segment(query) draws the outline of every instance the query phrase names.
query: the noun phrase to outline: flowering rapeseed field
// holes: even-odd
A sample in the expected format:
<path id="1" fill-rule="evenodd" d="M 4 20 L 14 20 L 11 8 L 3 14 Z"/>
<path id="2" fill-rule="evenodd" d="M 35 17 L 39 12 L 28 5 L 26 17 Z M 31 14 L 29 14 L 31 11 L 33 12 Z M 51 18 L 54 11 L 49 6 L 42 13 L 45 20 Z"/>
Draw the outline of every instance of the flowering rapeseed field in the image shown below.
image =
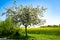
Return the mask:
<path id="1" fill-rule="evenodd" d="M 48 27 L 44 28 L 27 28 L 29 34 L 44 34 L 55 35 L 60 35 L 60 28 L 56 27 L 55 28 L 53 27 Z M 26 29 L 22 28 L 21 27 L 23 34 L 24 32 L 24 30 Z"/>

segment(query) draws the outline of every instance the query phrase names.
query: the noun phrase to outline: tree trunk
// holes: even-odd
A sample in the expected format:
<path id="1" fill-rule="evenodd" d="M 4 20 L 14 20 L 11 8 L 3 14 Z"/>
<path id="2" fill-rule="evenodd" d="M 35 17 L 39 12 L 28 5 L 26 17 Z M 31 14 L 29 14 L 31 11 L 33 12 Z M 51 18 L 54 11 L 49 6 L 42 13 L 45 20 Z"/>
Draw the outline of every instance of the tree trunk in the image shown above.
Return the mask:
<path id="1" fill-rule="evenodd" d="M 26 38 L 27 36 L 27 26 L 25 24 L 25 28 Z"/>

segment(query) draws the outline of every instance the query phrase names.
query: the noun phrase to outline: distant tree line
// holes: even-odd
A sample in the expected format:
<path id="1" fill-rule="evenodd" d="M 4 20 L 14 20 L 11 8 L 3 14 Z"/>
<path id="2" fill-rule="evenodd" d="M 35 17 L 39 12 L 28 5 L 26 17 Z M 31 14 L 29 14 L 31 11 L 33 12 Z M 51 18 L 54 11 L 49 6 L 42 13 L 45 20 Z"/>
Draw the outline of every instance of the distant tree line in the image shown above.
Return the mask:
<path id="1" fill-rule="evenodd" d="M 53 25 L 41 26 L 42 27 L 60 27 L 60 23 L 59 25 Z"/>

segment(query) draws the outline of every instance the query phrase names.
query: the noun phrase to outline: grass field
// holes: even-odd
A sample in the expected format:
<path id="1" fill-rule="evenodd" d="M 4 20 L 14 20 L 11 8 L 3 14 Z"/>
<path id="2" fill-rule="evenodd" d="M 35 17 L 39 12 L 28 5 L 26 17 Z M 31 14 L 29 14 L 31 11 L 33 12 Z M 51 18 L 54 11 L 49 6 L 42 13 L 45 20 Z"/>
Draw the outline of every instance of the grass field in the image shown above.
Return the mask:
<path id="1" fill-rule="evenodd" d="M 28 40 L 60 40 L 60 36 L 53 35 L 49 35 L 41 34 L 30 34 L 28 35 L 32 37 Z"/>
<path id="2" fill-rule="evenodd" d="M 45 28 L 28 28 L 28 36 L 32 36 L 27 40 L 60 40 L 60 28 L 54 27 L 56 28 L 52 27 L 51 28 L 49 27 Z M 24 28 L 21 29 L 24 31 Z"/>

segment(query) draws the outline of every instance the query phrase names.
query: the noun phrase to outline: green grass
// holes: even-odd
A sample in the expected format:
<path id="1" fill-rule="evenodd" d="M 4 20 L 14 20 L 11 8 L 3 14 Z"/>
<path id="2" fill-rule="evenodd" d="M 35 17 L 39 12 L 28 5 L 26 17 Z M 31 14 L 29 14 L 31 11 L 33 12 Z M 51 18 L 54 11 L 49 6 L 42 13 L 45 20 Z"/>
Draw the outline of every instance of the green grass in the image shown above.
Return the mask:
<path id="1" fill-rule="evenodd" d="M 60 40 L 60 36 L 53 35 L 49 35 L 41 34 L 27 34 L 32 37 L 28 39 L 30 40 Z"/>
<path id="2" fill-rule="evenodd" d="M 28 36 L 29 36 L 31 37 L 27 40 L 60 40 L 60 28 L 56 27 L 47 27 L 45 28 L 28 28 Z M 22 32 L 24 33 L 24 28 L 22 28 Z"/>

